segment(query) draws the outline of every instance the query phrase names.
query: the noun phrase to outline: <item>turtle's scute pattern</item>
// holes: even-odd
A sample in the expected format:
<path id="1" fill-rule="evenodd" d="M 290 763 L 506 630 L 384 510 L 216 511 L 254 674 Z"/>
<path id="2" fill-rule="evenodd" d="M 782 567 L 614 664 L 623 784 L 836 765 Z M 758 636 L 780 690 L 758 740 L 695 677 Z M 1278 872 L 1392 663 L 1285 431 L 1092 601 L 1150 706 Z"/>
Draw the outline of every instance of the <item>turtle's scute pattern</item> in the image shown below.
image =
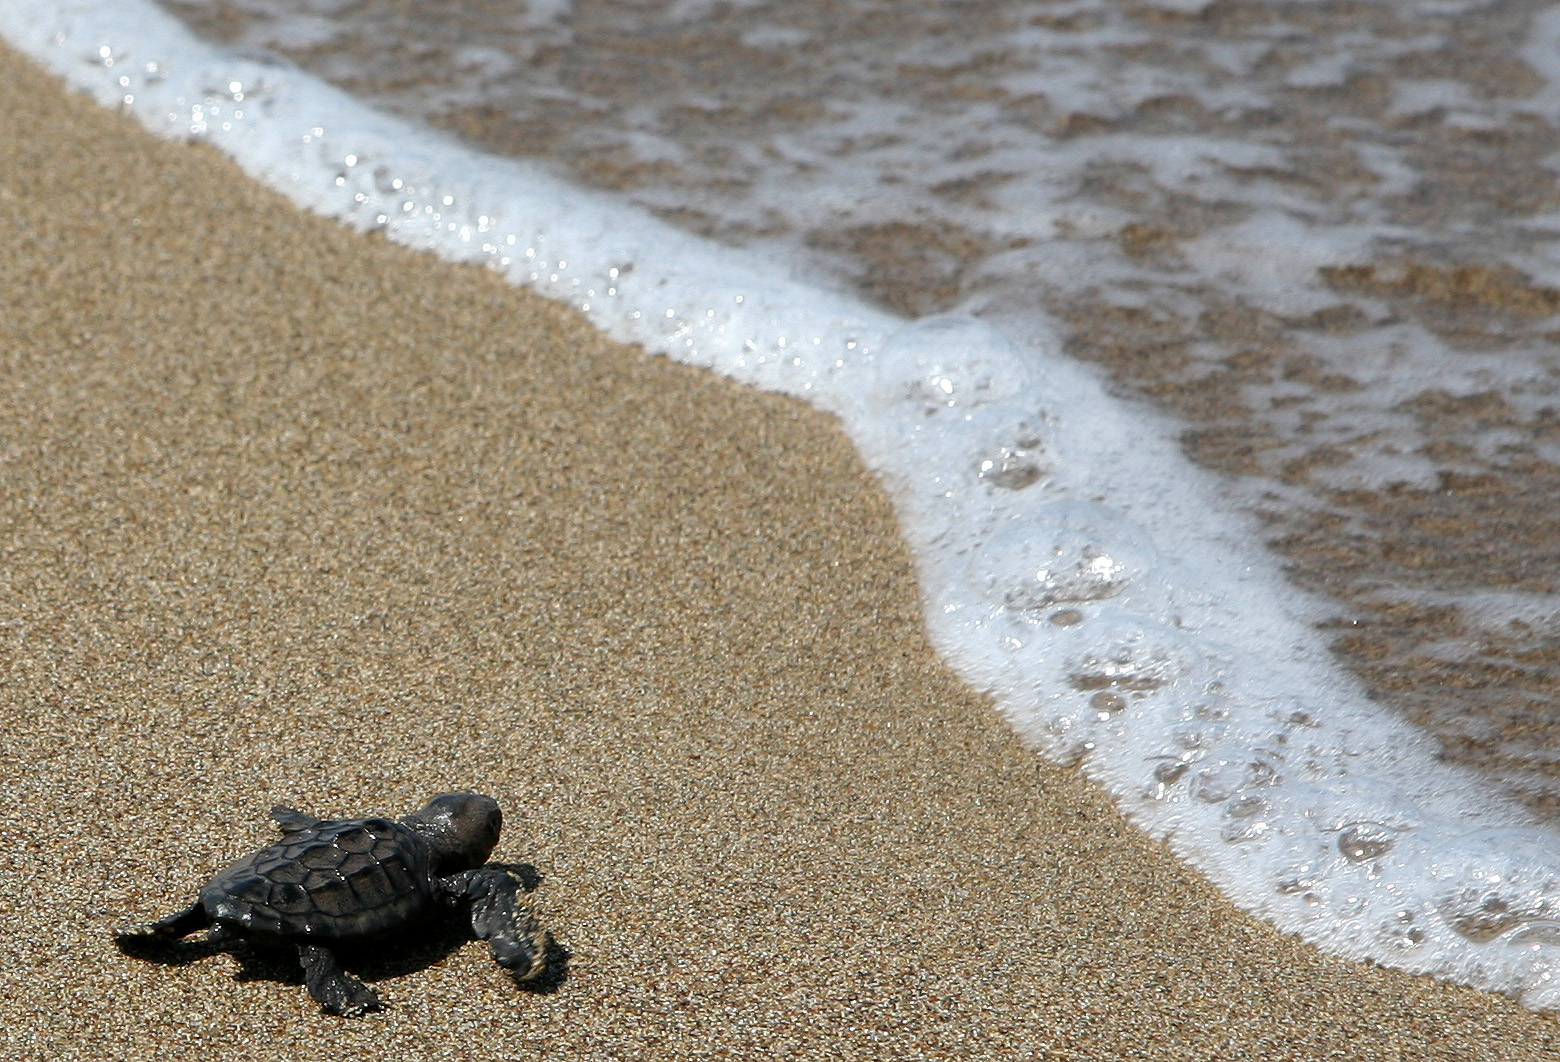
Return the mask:
<path id="1" fill-rule="evenodd" d="M 201 889 L 200 900 L 216 922 L 242 929 L 246 933 L 291 939 L 316 938 L 343 940 L 374 937 L 406 923 L 433 903 L 428 847 L 409 827 L 382 817 L 339 822 L 323 822 L 317 827 L 287 834 L 283 839 L 230 865 Z"/>

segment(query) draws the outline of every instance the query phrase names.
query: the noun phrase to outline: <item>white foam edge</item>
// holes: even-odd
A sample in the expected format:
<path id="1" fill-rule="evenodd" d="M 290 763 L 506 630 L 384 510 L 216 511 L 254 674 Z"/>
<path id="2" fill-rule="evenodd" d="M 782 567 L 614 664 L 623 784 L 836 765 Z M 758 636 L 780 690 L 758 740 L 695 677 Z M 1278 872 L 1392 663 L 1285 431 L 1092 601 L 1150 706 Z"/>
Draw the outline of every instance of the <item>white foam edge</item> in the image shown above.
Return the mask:
<path id="1" fill-rule="evenodd" d="M 514 281 L 577 307 L 610 336 L 831 410 L 892 494 L 919 564 L 930 638 L 960 674 L 990 696 L 1019 732 L 1054 758 L 1079 762 L 1133 820 L 1213 880 L 1234 902 L 1327 951 L 1508 993 L 1535 1009 L 1560 1008 L 1560 840 L 1517 805 L 1489 795 L 1486 781 L 1440 762 L 1434 741 L 1367 702 L 1358 684 L 1333 664 L 1313 622 L 1324 613 L 1285 582 L 1244 517 L 1229 511 L 1212 480 L 1181 457 L 1166 421 L 1107 396 L 1091 373 L 1064 357 L 1053 335 L 1028 335 L 1020 347 L 973 318 L 899 319 L 795 279 L 776 266 L 674 229 L 609 196 L 574 188 L 524 163 L 481 155 L 430 131 L 381 114 L 299 70 L 223 53 L 145 0 L 0 0 L 0 35 L 106 105 L 126 109 L 156 134 L 214 143 L 249 173 L 308 209 L 455 261 L 488 263 Z"/>

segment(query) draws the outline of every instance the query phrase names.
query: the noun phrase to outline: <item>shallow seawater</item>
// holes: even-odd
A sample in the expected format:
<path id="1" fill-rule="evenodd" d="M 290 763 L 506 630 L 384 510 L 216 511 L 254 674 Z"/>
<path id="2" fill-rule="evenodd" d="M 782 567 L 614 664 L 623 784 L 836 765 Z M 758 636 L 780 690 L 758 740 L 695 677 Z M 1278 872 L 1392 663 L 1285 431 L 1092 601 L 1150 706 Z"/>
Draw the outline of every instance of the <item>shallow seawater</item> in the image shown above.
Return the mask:
<path id="1" fill-rule="evenodd" d="M 1060 319 L 1068 351 L 1103 368 L 1117 393 L 1176 416 L 1185 453 L 1223 476 L 1232 500 L 1257 511 L 1295 583 L 1326 596 L 1331 647 L 1379 701 L 1442 740 L 1449 761 L 1475 768 L 1554 822 L 1560 809 L 1560 251 L 1560 202 L 1553 159 L 1560 151 L 1560 22 L 1541 3 L 1435 0 L 1387 5 L 1104 0 L 790 4 L 760 0 L 578 0 L 381 6 L 328 0 L 168 1 L 167 6 L 205 36 L 260 53 L 278 53 L 375 104 L 452 131 L 486 150 L 539 160 L 577 182 L 618 192 L 680 226 L 779 259 L 905 315 L 972 312 L 1021 339 Z"/>
<path id="2" fill-rule="evenodd" d="M 1553 831 L 1560 787 L 1557 461 L 1560 311 L 1550 159 L 1560 145 L 1560 20 L 1520 4 L 965 4 L 563 3 L 393 7 L 346 2 L 169 4 L 216 49 L 197 44 L 155 10 L 72 0 L 66 21 L 0 0 L 0 24 L 68 77 L 168 135 L 208 138 L 303 205 L 460 261 L 482 261 L 577 307 L 613 335 L 831 410 L 890 490 L 919 563 L 931 639 L 1030 741 L 1058 760 L 1082 763 L 1136 821 L 1209 875 L 1238 903 L 1332 951 L 1509 991 L 1535 1007 L 1560 1007 L 1560 846 Z M 423 122 L 454 132 L 485 155 L 430 137 Z M 358 100 L 411 119 L 388 123 Z"/>

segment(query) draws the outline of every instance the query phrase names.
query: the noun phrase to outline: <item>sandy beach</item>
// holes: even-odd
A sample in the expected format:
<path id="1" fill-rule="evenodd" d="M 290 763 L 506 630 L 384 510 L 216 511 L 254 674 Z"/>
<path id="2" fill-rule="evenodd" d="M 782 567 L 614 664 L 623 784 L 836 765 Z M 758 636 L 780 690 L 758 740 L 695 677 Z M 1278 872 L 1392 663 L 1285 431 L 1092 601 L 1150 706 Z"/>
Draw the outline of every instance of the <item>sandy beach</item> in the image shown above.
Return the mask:
<path id="1" fill-rule="evenodd" d="M 923 638 L 913 569 L 886 498 L 827 415 L 610 342 L 570 311 L 510 288 L 489 271 L 456 267 L 301 213 L 208 148 L 158 141 L 0 47 L 0 693 L 6 773 L 0 904 L 0 1047 L 10 1059 L 864 1058 L 1535 1059 L 1556 1057 L 1560 1024 L 1494 995 L 1322 956 L 1234 908 L 1159 843 L 1133 829 L 1079 772 L 1044 763 L 938 660 Z M 424 935 L 358 963 L 386 1010 L 355 1022 L 321 1016 L 286 958 L 192 944 L 176 962 L 141 962 L 114 949 L 111 930 L 182 907 L 212 870 L 273 836 L 265 811 L 279 801 L 327 817 L 414 811 L 432 793 L 465 787 L 497 796 L 509 823 L 495 858 L 534 865 L 542 880 L 531 901 L 569 954 L 566 975 L 546 992 L 520 991 L 475 943 Z"/>

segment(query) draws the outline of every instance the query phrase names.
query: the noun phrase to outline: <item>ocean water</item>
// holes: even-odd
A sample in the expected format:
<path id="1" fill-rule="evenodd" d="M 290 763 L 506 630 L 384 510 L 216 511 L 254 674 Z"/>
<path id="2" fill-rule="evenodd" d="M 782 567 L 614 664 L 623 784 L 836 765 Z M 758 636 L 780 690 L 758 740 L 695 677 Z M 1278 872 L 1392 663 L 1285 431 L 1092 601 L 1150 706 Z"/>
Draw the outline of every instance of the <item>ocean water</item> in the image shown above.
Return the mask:
<path id="1" fill-rule="evenodd" d="M 457 260 L 477 260 L 580 308 L 610 334 L 830 409 L 892 491 L 919 568 L 935 645 L 1044 754 L 1079 765 L 1242 906 L 1330 951 L 1511 993 L 1533 1008 L 1560 1008 L 1560 200 L 1560 7 L 1446 0 L 1368 4 L 1097 0 L 784 4 L 755 0 L 554 0 L 372 5 L 342 0 L 70 0 L 52 5 L 0 0 L 0 33 L 78 85 L 165 135 L 208 139 L 304 206 Z"/>

